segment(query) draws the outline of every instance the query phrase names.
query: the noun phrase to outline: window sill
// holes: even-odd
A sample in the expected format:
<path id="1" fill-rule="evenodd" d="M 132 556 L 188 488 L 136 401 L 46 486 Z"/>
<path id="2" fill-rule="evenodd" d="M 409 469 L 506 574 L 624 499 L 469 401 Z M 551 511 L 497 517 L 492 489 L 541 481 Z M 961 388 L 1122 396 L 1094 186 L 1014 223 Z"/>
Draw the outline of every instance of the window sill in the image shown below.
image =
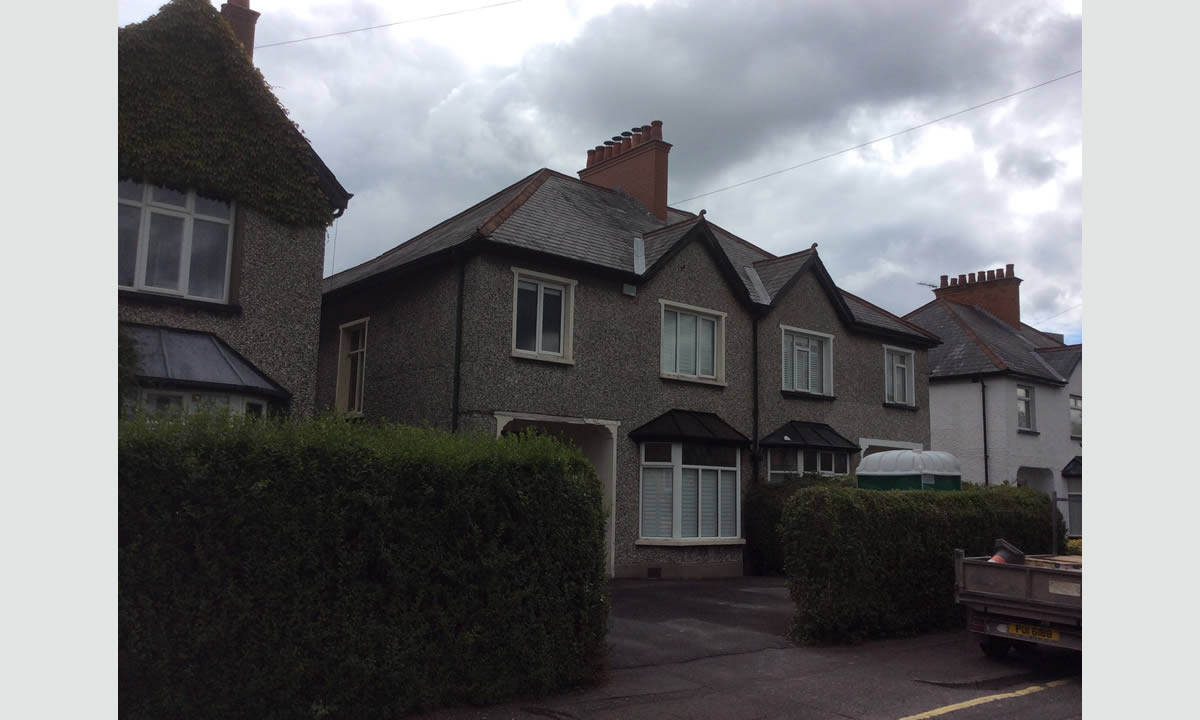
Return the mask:
<path id="1" fill-rule="evenodd" d="M 727 387 L 727 383 L 722 380 L 690 376 L 686 376 L 668 373 L 664 373 L 660 371 L 660 379 L 718 387 Z"/>
<path id="2" fill-rule="evenodd" d="M 806 399 L 822 401 L 832 401 L 836 399 L 836 396 L 829 394 L 822 394 L 805 391 L 787 390 L 782 388 L 781 393 L 783 397 Z"/>
<path id="3" fill-rule="evenodd" d="M 1035 430 L 1030 429 L 1018 428 L 1017 430 L 1018 434 L 1020 434 L 1036 436 L 1040 435 L 1040 432 Z"/>
<path id="4" fill-rule="evenodd" d="M 919 406 L 900 403 L 888 402 L 884 402 L 883 407 L 887 408 L 911 411 L 911 412 L 915 412 L 919 410 Z"/>
<path id="5" fill-rule="evenodd" d="M 572 366 L 575 364 L 573 358 L 542 353 L 537 353 L 517 350 L 513 350 L 511 353 L 512 358 Z"/>
<path id="6" fill-rule="evenodd" d="M 240 315 L 242 311 L 241 305 L 191 299 L 178 296 L 152 293 L 122 288 L 119 288 L 118 293 L 119 302 L 123 302 L 148 305 L 173 306 L 211 312 L 224 315 Z"/>
<path id="7" fill-rule="evenodd" d="M 640 538 L 635 542 L 635 546 L 664 547 L 671 547 L 741 545 L 745 545 L 747 540 L 740 538 L 707 538 L 685 539 L 647 538 Z"/>

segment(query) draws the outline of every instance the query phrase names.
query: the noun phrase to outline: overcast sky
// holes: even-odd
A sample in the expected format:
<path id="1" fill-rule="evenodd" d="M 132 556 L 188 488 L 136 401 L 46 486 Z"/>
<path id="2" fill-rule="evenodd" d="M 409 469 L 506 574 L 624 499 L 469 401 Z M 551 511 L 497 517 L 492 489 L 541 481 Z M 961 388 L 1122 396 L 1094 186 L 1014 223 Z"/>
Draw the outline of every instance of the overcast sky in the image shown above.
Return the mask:
<path id="1" fill-rule="evenodd" d="M 837 284 L 900 315 L 933 298 L 922 282 L 1014 263 L 1022 283 L 1022 320 L 1080 342 L 1082 321 L 1081 204 L 1082 171 L 1080 75 L 865 148 L 696 200 L 681 201 L 874 139 L 1082 69 L 1080 2 L 897 2 L 893 0 L 712 2 L 589 0 L 524 0 L 511 4 L 387 28 L 256 50 L 254 61 L 329 167 L 355 197 L 328 235 L 326 275 L 366 261 L 543 166 L 571 175 L 585 165 L 586 150 L 633 126 L 662 119 L 670 154 L 669 199 L 776 254 L 795 252 L 814 243 Z M 259 12 L 257 46 L 494 4 L 503 0 L 367 1 L 251 0 Z M 118 25 L 139 22 L 155 12 L 161 0 L 119 0 Z"/>

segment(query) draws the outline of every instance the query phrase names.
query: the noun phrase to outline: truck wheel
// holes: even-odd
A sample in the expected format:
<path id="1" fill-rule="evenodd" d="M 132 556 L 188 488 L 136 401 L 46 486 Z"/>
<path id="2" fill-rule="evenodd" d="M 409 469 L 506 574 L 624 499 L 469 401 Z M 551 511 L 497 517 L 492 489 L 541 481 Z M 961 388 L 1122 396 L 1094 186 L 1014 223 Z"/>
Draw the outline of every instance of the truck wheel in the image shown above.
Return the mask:
<path id="1" fill-rule="evenodd" d="M 985 636 L 983 640 L 979 643 L 984 654 L 993 659 L 1003 659 L 1007 654 L 1012 645 L 1009 639 L 992 636 Z"/>

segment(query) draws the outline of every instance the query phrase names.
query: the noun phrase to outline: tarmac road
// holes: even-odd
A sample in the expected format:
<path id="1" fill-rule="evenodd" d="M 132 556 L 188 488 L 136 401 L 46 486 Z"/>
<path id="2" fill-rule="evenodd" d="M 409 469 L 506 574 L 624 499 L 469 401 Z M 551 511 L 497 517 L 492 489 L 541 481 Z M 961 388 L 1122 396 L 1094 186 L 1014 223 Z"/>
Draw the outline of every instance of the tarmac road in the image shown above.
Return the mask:
<path id="1" fill-rule="evenodd" d="M 1077 653 L 1049 651 L 997 661 L 986 658 L 965 631 L 833 647 L 795 647 L 784 637 L 793 608 L 781 579 L 739 578 L 719 581 L 613 581 L 609 639 L 609 678 L 595 687 L 546 698 L 529 699 L 494 707 L 445 709 L 422 716 L 431 720 L 496 720 L 512 718 L 599 719 L 716 718 L 734 720 L 805 718 L 836 720 L 1017 719 L 1065 720 L 1082 717 L 1080 657 Z"/>

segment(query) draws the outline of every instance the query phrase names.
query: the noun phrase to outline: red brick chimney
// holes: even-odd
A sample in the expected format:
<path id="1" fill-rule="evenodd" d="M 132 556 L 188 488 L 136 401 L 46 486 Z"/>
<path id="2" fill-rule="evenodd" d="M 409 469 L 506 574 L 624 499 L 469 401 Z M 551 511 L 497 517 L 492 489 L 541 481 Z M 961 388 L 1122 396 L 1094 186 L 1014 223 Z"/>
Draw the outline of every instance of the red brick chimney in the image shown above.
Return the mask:
<path id="1" fill-rule="evenodd" d="M 230 0 L 221 6 L 220 13 L 231 26 L 236 37 L 242 42 L 247 54 L 252 60 L 254 47 L 255 26 L 260 13 L 250 9 L 248 0 Z"/>
<path id="2" fill-rule="evenodd" d="M 946 275 L 940 276 L 940 286 L 934 290 L 937 298 L 961 304 L 979 306 L 1014 328 L 1020 329 L 1020 308 L 1019 285 L 1023 280 L 1014 276 L 1014 264 L 1009 264 L 1004 268 L 960 275 L 956 278 L 950 278 Z"/>
<path id="3" fill-rule="evenodd" d="M 650 125 L 634 128 L 588 151 L 586 168 L 577 172 L 581 180 L 604 187 L 622 190 L 636 199 L 660 220 L 667 220 L 667 206 L 668 154 L 672 146 L 662 140 L 662 121 L 653 121 Z"/>

